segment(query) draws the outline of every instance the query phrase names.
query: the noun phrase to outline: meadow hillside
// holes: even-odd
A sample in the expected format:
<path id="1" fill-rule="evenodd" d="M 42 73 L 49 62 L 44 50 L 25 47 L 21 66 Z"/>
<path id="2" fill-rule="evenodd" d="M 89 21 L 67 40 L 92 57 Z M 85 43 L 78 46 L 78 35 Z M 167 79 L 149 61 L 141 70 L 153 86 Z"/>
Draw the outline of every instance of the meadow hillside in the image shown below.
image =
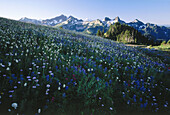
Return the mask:
<path id="1" fill-rule="evenodd" d="M 63 115 L 106 115 L 126 113 L 133 113 L 166 114 L 170 113 L 170 109 L 169 105 L 170 101 L 170 65 L 169 56 L 163 56 L 164 52 L 158 52 L 148 49 L 128 47 L 121 43 L 117 43 L 111 40 L 100 37 L 93 36 L 61 29 L 31 24 L 16 21 L 3 18 L 0 18 L 0 114 L 16 115 L 17 113 L 23 115 L 43 114 L 54 115 L 58 114 Z"/>

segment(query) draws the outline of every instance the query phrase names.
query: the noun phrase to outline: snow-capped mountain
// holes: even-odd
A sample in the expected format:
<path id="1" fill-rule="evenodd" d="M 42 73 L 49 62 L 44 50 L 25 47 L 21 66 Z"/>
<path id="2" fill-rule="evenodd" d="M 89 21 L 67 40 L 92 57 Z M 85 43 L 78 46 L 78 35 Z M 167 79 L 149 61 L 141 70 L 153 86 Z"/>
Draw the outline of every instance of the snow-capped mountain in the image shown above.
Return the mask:
<path id="1" fill-rule="evenodd" d="M 30 19 L 26 17 L 22 18 L 18 21 L 20 21 L 29 23 L 40 24 L 41 24 L 41 21 L 39 20 L 34 19 Z"/>
<path id="2" fill-rule="evenodd" d="M 136 29 L 142 29 L 143 28 L 145 24 L 137 19 L 135 19 L 135 20 L 129 23 L 127 23 L 128 25 L 134 27 Z"/>
<path id="3" fill-rule="evenodd" d="M 62 14 L 63 15 L 58 16 L 54 18 L 43 20 L 42 21 L 43 26 L 44 25 L 55 26 L 55 25 L 63 22 L 67 20 L 67 16 L 66 16 Z"/>
<path id="4" fill-rule="evenodd" d="M 144 24 L 143 22 L 136 19 L 134 21 L 127 23 L 119 18 L 118 15 L 116 18 L 112 19 L 108 17 L 106 17 L 102 20 L 99 19 L 95 20 L 84 20 L 76 18 L 72 16 L 66 17 L 68 16 L 62 15 L 61 15 L 54 18 L 43 20 L 42 21 L 34 19 L 30 19 L 25 17 L 26 18 L 21 18 L 20 21 L 37 24 L 46 25 L 56 27 L 63 27 L 64 29 L 75 30 L 73 31 L 84 32 L 90 34 L 96 34 L 99 28 L 102 32 L 103 29 L 105 33 L 109 28 L 111 24 L 114 24 L 118 22 L 122 24 L 126 24 L 136 29 L 143 34 L 147 36 L 151 36 L 155 38 L 155 39 L 159 39 L 168 40 L 170 39 L 170 28 L 168 28 L 164 26 L 159 26 L 155 24 L 148 23 Z"/>
<path id="5" fill-rule="evenodd" d="M 60 23 L 60 25 L 71 24 L 75 24 L 83 22 L 83 20 L 81 18 L 80 20 L 72 16 L 70 16 L 67 18 L 68 19 Z"/>
<path id="6" fill-rule="evenodd" d="M 25 17 L 20 19 L 20 21 L 25 22 L 37 24 L 46 25 L 51 26 L 55 26 L 55 25 L 63 22 L 67 20 L 68 18 L 68 17 L 62 14 L 63 15 L 58 16 L 54 18 L 43 20 L 30 19 Z"/>
<path id="7" fill-rule="evenodd" d="M 121 19 L 117 16 L 114 20 L 113 18 L 113 22 L 116 23 L 118 22 L 122 24 L 125 23 L 124 21 L 120 20 Z"/>

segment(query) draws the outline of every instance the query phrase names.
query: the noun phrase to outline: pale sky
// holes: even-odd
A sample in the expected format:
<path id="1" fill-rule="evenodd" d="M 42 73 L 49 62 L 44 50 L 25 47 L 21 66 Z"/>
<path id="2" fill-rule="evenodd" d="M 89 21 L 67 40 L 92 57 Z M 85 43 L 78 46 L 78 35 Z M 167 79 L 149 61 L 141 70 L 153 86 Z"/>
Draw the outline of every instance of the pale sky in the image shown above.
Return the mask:
<path id="1" fill-rule="evenodd" d="M 161 25 L 166 24 L 170 25 L 170 0 L 0 0 L 0 17 L 3 17 L 17 20 L 23 17 L 26 17 L 36 19 L 43 19 L 52 18 L 60 15 L 63 14 L 67 16 L 72 15 L 78 18 L 85 19 L 85 18 L 94 19 L 102 19 L 107 16 L 107 17 L 114 18 L 118 16 L 123 20 L 127 22 L 134 21 L 132 20 L 138 19 L 146 23 L 148 22 Z"/>

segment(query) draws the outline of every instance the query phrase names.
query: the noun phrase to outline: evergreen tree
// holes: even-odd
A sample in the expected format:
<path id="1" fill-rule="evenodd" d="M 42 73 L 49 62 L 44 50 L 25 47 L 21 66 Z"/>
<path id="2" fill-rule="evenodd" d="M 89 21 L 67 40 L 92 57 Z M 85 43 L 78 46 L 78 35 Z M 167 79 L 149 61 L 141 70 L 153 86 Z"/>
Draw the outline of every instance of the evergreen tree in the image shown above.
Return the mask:
<path id="1" fill-rule="evenodd" d="M 103 29 L 101 33 L 103 38 L 104 34 L 104 26 Z"/>
<path id="2" fill-rule="evenodd" d="M 101 33 L 100 28 L 97 32 L 97 36 L 101 36 L 102 35 L 102 31 Z"/>
<path id="3" fill-rule="evenodd" d="M 125 24 L 121 25 L 118 21 L 118 23 L 114 23 L 116 24 L 110 26 L 109 30 L 106 32 L 105 37 L 109 39 L 112 39 L 113 40 L 122 42 L 127 43 L 127 42 L 130 43 L 147 44 L 149 43 L 148 38 L 142 35 L 142 34 L 132 27 L 129 26 Z"/>

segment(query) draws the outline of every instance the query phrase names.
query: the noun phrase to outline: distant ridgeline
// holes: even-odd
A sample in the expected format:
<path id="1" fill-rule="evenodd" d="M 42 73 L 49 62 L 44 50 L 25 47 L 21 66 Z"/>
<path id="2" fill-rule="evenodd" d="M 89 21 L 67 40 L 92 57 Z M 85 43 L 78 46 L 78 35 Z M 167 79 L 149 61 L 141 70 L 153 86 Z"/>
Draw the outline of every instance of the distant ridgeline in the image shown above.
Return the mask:
<path id="1" fill-rule="evenodd" d="M 105 36 L 108 38 L 119 41 L 124 42 L 133 43 L 152 44 L 150 45 L 159 44 L 163 41 L 167 41 L 170 40 L 170 28 L 163 26 L 159 26 L 155 24 L 147 23 L 146 24 L 136 19 L 134 21 L 127 23 L 119 18 L 120 17 L 113 18 L 115 19 L 111 19 L 108 17 L 106 17 L 102 20 L 96 19 L 98 20 L 84 20 L 76 18 L 72 16 L 66 17 L 68 16 L 62 15 L 49 19 L 43 20 L 30 19 L 25 17 L 26 18 L 21 18 L 19 21 L 30 23 L 34 23 L 34 24 L 50 26 L 55 27 L 61 27 L 61 28 L 85 33 L 94 35 L 98 34 L 100 36 L 104 36 L 105 31 L 106 32 Z M 121 24 L 116 24 L 116 23 L 120 23 Z"/>
<path id="2" fill-rule="evenodd" d="M 100 30 L 98 30 L 97 35 L 98 36 L 104 37 L 110 39 L 121 42 L 126 43 L 144 44 L 150 44 L 154 43 L 154 40 L 149 38 L 150 37 L 147 37 L 143 35 L 137 30 L 132 27 L 129 26 L 125 24 L 121 24 L 118 22 L 116 23 L 115 24 L 110 26 L 110 28 L 106 32 L 105 34 L 103 29 L 102 33 Z"/>

